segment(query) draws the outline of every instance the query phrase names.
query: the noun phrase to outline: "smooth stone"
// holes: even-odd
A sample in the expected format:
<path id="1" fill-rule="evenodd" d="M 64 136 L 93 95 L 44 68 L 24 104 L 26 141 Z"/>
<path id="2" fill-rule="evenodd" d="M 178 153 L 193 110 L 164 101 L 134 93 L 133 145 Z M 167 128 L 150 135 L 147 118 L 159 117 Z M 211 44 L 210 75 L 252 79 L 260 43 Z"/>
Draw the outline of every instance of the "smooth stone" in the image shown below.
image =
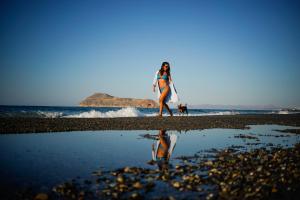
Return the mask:
<path id="1" fill-rule="evenodd" d="M 48 195 L 44 193 L 40 193 L 36 195 L 34 199 L 37 200 L 48 200 Z"/>

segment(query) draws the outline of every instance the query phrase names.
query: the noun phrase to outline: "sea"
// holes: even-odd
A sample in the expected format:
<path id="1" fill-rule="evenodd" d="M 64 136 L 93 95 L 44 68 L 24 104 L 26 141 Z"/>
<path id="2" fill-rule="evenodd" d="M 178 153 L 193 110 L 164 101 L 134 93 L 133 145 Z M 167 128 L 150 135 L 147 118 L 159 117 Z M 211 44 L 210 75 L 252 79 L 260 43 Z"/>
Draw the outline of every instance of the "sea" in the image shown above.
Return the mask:
<path id="1" fill-rule="evenodd" d="M 0 108 L 0 118 L 9 117 L 19 117 L 23 118 L 27 117 L 44 118 L 106 118 L 129 117 L 147 117 L 156 116 L 158 113 L 158 108 L 146 108 L 124 107 L 90 107 L 68 106 L 10 106 L 2 105 Z M 179 113 L 177 109 L 172 109 L 174 116 L 198 116 L 221 115 L 233 115 L 256 114 L 289 114 L 296 113 L 292 111 L 276 109 L 272 110 L 253 110 L 221 109 L 188 109 L 188 115 L 186 114 L 183 115 Z M 164 111 L 163 115 L 166 116 L 169 114 Z"/>

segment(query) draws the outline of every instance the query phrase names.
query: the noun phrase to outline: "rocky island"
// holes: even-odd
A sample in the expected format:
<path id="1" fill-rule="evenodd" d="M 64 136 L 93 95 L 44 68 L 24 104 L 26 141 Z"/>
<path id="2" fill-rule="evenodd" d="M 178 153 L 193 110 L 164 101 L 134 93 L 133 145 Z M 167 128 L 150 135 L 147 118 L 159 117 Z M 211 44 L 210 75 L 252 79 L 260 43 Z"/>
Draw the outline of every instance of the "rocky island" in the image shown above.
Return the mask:
<path id="1" fill-rule="evenodd" d="M 157 108 L 158 104 L 153 100 L 149 99 L 144 99 L 126 98 L 122 98 L 116 97 L 103 93 L 96 93 L 92 95 L 83 100 L 79 105 L 85 107 L 131 107 L 150 108 Z"/>

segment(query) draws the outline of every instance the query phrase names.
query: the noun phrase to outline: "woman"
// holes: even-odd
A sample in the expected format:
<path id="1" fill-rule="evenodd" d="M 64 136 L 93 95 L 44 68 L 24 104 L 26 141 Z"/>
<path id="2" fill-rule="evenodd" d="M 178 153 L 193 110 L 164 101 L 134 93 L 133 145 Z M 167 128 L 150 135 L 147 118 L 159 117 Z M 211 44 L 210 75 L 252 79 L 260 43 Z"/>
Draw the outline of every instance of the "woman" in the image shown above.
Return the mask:
<path id="1" fill-rule="evenodd" d="M 168 62 L 163 62 L 159 71 L 157 71 L 153 81 L 153 90 L 155 93 L 155 88 L 157 83 L 159 88 L 160 93 L 159 102 L 160 106 L 159 108 L 159 112 L 158 116 L 162 116 L 163 107 L 165 106 L 170 115 L 173 116 L 172 112 L 166 102 L 171 98 L 171 94 L 170 83 L 172 81 L 170 73 L 170 66 Z"/>

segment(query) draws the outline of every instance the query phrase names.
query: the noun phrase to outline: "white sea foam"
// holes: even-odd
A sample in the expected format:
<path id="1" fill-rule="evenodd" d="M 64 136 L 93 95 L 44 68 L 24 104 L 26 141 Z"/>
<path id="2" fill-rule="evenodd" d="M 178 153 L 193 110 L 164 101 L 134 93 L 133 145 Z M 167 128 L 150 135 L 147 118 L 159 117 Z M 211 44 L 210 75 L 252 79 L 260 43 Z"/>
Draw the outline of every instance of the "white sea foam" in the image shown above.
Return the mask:
<path id="1" fill-rule="evenodd" d="M 196 117 L 198 115 L 199 116 L 203 116 L 218 115 L 236 115 L 241 113 L 234 111 L 219 111 L 221 112 L 216 112 L 204 113 L 196 114 Z"/>
<path id="2" fill-rule="evenodd" d="M 278 114 L 290 114 L 289 111 L 283 111 L 285 110 L 281 111 L 278 111 Z"/>
<path id="3" fill-rule="evenodd" d="M 84 112 L 77 114 L 65 116 L 65 117 L 70 118 L 107 118 L 126 117 L 136 117 L 143 116 L 145 115 L 135 108 L 131 107 L 127 107 L 116 111 L 112 111 L 102 112 L 94 110 L 88 111 L 89 112 Z"/>
<path id="4" fill-rule="evenodd" d="M 277 111 L 276 114 L 299 114 L 300 112 L 299 111 L 295 111 L 291 110 L 293 111 L 285 110 L 279 110 L 281 111 Z"/>
<path id="5" fill-rule="evenodd" d="M 87 112 L 83 112 L 78 114 L 68 115 L 63 117 L 70 118 L 107 118 L 126 117 L 140 117 L 144 116 L 151 117 L 155 116 L 159 113 L 153 112 L 155 113 L 143 113 L 141 112 L 137 109 L 133 107 L 127 107 L 116 111 L 112 111 L 102 112 L 94 110 L 89 111 Z M 187 115 L 181 115 L 177 113 L 174 114 L 174 116 L 199 116 L 218 115 L 232 115 L 241 114 L 238 112 L 228 111 L 225 111 L 221 112 L 201 113 L 195 113 Z M 168 114 L 163 114 L 163 116 L 168 116 Z"/>
<path id="6" fill-rule="evenodd" d="M 102 111 L 93 110 L 72 114 L 67 115 L 66 113 L 60 112 L 51 112 L 39 111 L 37 112 L 38 116 L 40 116 L 44 118 L 59 118 L 63 117 L 68 118 L 107 118 L 128 117 L 150 117 L 157 116 L 159 112 L 144 112 L 140 111 L 136 108 L 132 107 L 126 107 L 118 110 L 112 111 L 100 112 Z M 184 114 L 180 114 L 175 111 L 173 116 L 207 116 L 228 115 L 237 115 L 241 114 L 240 112 L 236 111 L 216 111 L 206 112 L 196 113 L 190 112 L 188 115 Z M 271 111 L 273 112 L 265 113 L 266 114 L 288 114 L 295 113 L 297 112 L 281 111 Z M 169 116 L 169 114 L 164 112 L 163 116 Z"/>
<path id="7" fill-rule="evenodd" d="M 221 112 L 217 112 L 201 113 L 190 113 L 187 115 L 188 114 L 183 114 L 175 113 L 174 116 L 204 116 L 219 115 L 235 115 L 240 114 L 239 112 L 229 111 L 223 111 Z M 159 113 L 151 113 L 149 114 L 145 114 L 145 116 L 155 116 Z M 169 116 L 169 114 L 163 114 L 163 116 Z"/>
<path id="8" fill-rule="evenodd" d="M 46 118 L 58 118 L 63 116 L 63 113 L 61 112 L 51 112 L 41 111 L 37 111 L 37 113 L 38 115 L 43 117 Z"/>
<path id="9" fill-rule="evenodd" d="M 157 116 L 158 113 L 156 112 L 149 113 L 140 111 L 136 108 L 132 107 L 126 107 L 118 110 L 110 111 L 103 111 L 91 110 L 89 111 L 66 115 L 68 114 L 61 112 L 38 111 L 37 112 L 38 116 L 40 116 L 44 118 L 59 118 L 63 117 L 68 118 L 107 118 L 128 117 L 150 117 Z M 228 115 L 237 115 L 241 114 L 240 112 L 236 111 L 213 111 L 209 112 L 193 113 L 190 112 L 188 115 L 184 114 L 180 114 L 175 111 L 173 116 L 207 116 Z M 275 113 L 280 114 L 289 114 L 292 112 L 284 111 L 278 111 Z M 163 116 L 169 116 L 169 114 L 164 112 Z"/>
<path id="10" fill-rule="evenodd" d="M 131 107 L 117 108 L 96 108 L 92 109 L 88 108 L 72 108 L 68 107 L 64 108 L 56 107 L 45 108 L 33 107 L 27 107 L 15 108 L 5 107 L 1 108 L 0 117 L 27 117 L 50 118 L 62 118 L 66 117 L 73 118 L 105 118 L 128 117 L 152 117 L 158 115 L 158 109 L 143 109 Z M 201 109 L 189 109 L 189 115 L 184 114 L 184 115 L 178 113 L 177 108 L 173 109 L 174 116 L 205 116 L 228 115 L 251 114 L 276 114 L 280 115 L 285 114 L 293 114 L 300 113 L 299 110 L 269 110 L 263 111 L 235 110 Z M 164 112 L 163 116 L 169 116 L 168 112 Z"/>

